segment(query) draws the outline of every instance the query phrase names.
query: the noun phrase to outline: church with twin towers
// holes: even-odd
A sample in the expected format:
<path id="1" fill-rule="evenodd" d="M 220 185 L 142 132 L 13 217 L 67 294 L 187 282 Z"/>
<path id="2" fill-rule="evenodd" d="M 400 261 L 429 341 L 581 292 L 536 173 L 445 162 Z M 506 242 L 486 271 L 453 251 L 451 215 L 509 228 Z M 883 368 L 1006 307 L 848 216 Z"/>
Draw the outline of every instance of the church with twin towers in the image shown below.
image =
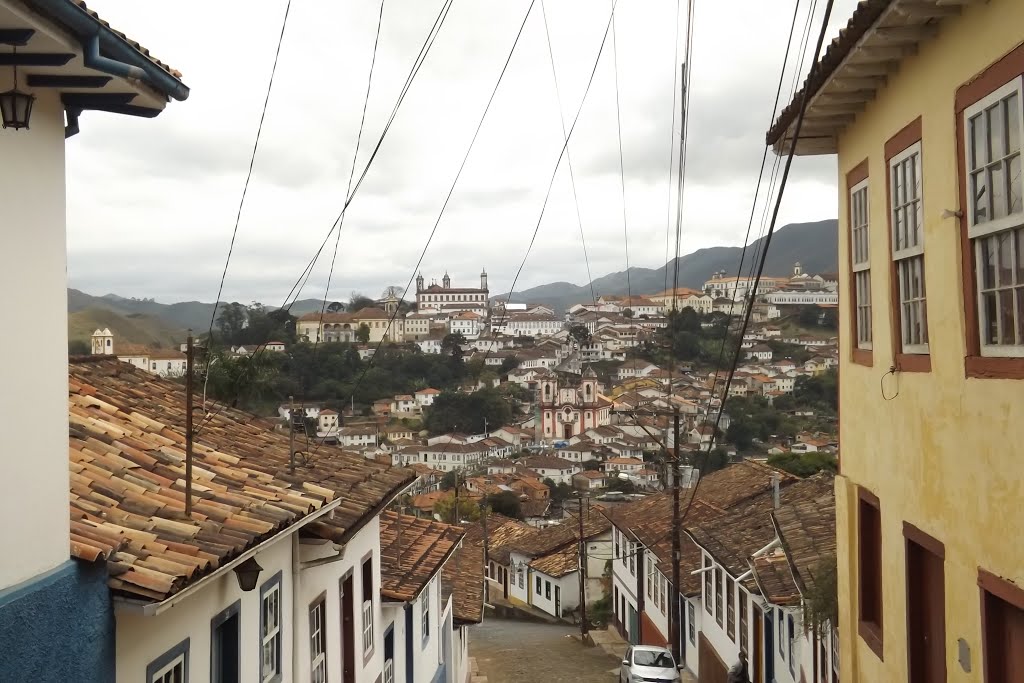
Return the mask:
<path id="1" fill-rule="evenodd" d="M 480 274 L 479 287 L 452 287 L 451 277 L 446 271 L 439 284 L 433 278 L 428 286 L 422 273 L 418 274 L 416 281 L 416 309 L 418 313 L 447 313 L 456 314 L 469 311 L 487 318 L 490 309 L 489 302 L 488 278 L 485 268 Z"/>

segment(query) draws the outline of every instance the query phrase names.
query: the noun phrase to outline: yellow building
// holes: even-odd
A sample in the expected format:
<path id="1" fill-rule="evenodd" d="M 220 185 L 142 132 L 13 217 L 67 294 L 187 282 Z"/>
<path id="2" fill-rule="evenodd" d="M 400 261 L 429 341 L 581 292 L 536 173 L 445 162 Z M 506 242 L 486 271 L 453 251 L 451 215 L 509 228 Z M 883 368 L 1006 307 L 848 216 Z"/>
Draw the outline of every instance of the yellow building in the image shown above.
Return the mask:
<path id="1" fill-rule="evenodd" d="M 807 113 L 795 147 L 798 154 L 838 154 L 840 255 L 842 295 L 840 389 L 841 475 L 836 480 L 842 680 L 874 683 L 963 681 L 1024 682 L 1024 226 L 1021 142 L 1024 138 L 1024 0 L 864 0 L 805 86 L 809 94 Z M 769 132 L 768 140 L 780 154 L 789 151 L 802 98 L 799 93 Z"/>

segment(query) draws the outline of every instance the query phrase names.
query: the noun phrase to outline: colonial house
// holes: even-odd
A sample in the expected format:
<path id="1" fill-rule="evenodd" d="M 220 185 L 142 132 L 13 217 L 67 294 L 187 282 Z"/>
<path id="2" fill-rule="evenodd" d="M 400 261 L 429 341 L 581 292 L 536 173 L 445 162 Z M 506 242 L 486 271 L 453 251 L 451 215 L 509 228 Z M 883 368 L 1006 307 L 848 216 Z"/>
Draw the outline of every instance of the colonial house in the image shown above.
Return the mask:
<path id="1" fill-rule="evenodd" d="M 0 5 L 0 41 L 3 45 L 5 102 L 0 133 L 0 198 L 6 211 L 0 226 L 0 271 L 10 295 L 7 312 L 12 320 L 32 321 L 30 329 L 8 336 L 0 369 L 8 400 L 0 418 L 0 452 L 25 456 L 6 457 L 0 506 L 4 520 L 4 546 L 17 550 L 0 557 L 0 622 L 4 627 L 0 680 L 108 680 L 114 678 L 113 616 L 103 564 L 69 559 L 69 494 L 67 422 L 68 356 L 65 139 L 88 132 L 88 123 L 101 120 L 109 138 L 117 137 L 123 120 L 109 114 L 150 118 L 160 115 L 170 100 L 186 100 L 190 92 L 179 74 L 130 37 L 115 30 L 89 6 L 77 1 L 1 0 Z M 143 157 L 145 147 L 128 145 L 119 161 L 137 170 L 117 183 L 117 192 L 134 196 L 143 190 L 133 179 L 156 171 L 162 161 Z M 72 142 L 86 169 L 109 165 L 100 140 Z M 161 144 L 168 139 L 136 122 L 131 130 Z M 168 30 L 185 30 L 189 16 L 167 16 Z M 25 427 L 25 407 L 48 420 Z M 99 232 L 88 237 L 100 252 L 107 246 Z M 103 361 L 116 372 L 131 372 L 127 365 Z M 128 677 L 141 681 L 144 669 Z M 153 230 L 142 239 L 160 239 Z M 96 109 L 109 112 L 93 119 Z"/>
<path id="2" fill-rule="evenodd" d="M 417 406 L 417 402 L 414 396 L 410 395 L 397 395 L 393 397 L 391 404 L 391 413 L 411 413 L 416 412 Z"/>
<path id="3" fill-rule="evenodd" d="M 111 355 L 122 361 L 146 371 L 164 377 L 181 377 L 185 374 L 187 366 L 186 354 L 175 349 L 153 349 L 139 345 L 115 343 L 114 336 L 108 328 L 98 329 L 91 335 L 91 348 L 94 355 Z"/>
<path id="4" fill-rule="evenodd" d="M 586 491 L 597 489 L 604 489 L 607 485 L 607 476 L 604 472 L 591 470 L 586 470 L 573 475 L 572 485 L 576 489 Z"/>
<path id="5" fill-rule="evenodd" d="M 339 428 L 339 415 L 336 411 L 329 409 L 324 409 L 319 411 L 317 418 L 317 428 L 318 436 L 322 434 L 334 434 L 338 432 Z"/>
<path id="6" fill-rule="evenodd" d="M 428 387 L 428 388 L 418 390 L 414 393 L 415 403 L 415 410 L 418 412 L 423 412 L 423 409 L 433 405 L 435 399 L 441 392 L 436 389 Z"/>
<path id="7" fill-rule="evenodd" d="M 565 321 L 549 314 L 534 314 L 522 312 L 524 313 L 511 313 L 503 317 L 491 319 L 491 334 L 504 334 L 516 337 L 526 336 L 535 338 L 553 335 L 563 329 L 565 325 Z"/>
<path id="8" fill-rule="evenodd" d="M 300 340 L 311 342 L 346 342 L 351 343 L 359 341 L 359 330 L 364 324 L 368 332 L 367 342 L 376 345 L 384 339 L 395 342 L 402 341 L 404 334 L 404 318 L 395 316 L 379 308 L 369 307 L 352 313 L 332 313 L 316 311 L 300 316 L 296 323 L 296 333 Z"/>
<path id="9" fill-rule="evenodd" d="M 470 444 L 454 443 L 437 443 L 437 444 L 419 446 L 420 462 L 426 463 L 433 468 L 444 472 L 467 469 L 477 466 L 487 458 L 487 447 L 477 443 Z"/>
<path id="10" fill-rule="evenodd" d="M 464 311 L 449 318 L 448 323 L 448 331 L 452 334 L 460 334 L 468 340 L 476 339 L 480 335 L 483 324 L 483 318 L 480 314 L 469 311 Z"/>
<path id="11" fill-rule="evenodd" d="M 746 350 L 746 358 L 753 359 L 764 362 L 771 362 L 773 355 L 773 350 L 767 344 L 757 344 Z"/>
<path id="12" fill-rule="evenodd" d="M 72 362 L 69 373 L 71 553 L 82 561 L 107 563 L 116 649 L 114 672 L 117 680 L 267 680 L 275 678 L 374 681 L 384 670 L 383 606 L 381 602 L 380 512 L 416 479 L 413 471 L 384 465 L 334 449 L 323 449 L 310 464 L 299 462 L 290 474 L 288 437 L 263 426 L 249 415 L 226 407 L 207 422 L 195 442 L 192 484 L 186 484 L 184 387 L 112 361 L 101 360 Z"/>
<path id="13" fill-rule="evenodd" d="M 550 479 L 556 484 L 562 483 L 571 484 L 572 476 L 582 470 L 581 466 L 559 457 L 543 456 L 530 456 L 517 461 L 523 466 L 531 470 L 543 479 Z"/>
<path id="14" fill-rule="evenodd" d="M 616 472 L 634 473 L 639 471 L 644 468 L 644 464 L 643 460 L 635 458 L 612 457 L 607 459 L 602 463 L 602 467 L 605 472 L 610 474 Z"/>
<path id="15" fill-rule="evenodd" d="M 439 286 L 435 280 L 429 286 L 425 285 L 425 280 L 421 272 L 416 279 L 416 304 L 418 313 L 433 312 L 443 312 L 455 314 L 465 311 L 473 312 L 482 317 L 486 318 L 489 313 L 489 295 L 487 274 L 484 269 L 480 275 L 480 288 L 452 288 L 451 279 L 446 271 Z"/>
<path id="16" fill-rule="evenodd" d="M 589 429 L 606 425 L 610 422 L 612 402 L 598 393 L 598 377 L 591 367 L 583 373 L 579 386 L 562 386 L 559 379 L 552 375 L 545 376 L 539 380 L 539 406 L 540 414 L 539 437 L 548 440 L 563 440 L 568 439 Z"/>
<path id="17" fill-rule="evenodd" d="M 340 444 L 345 447 L 374 446 L 378 445 L 378 430 L 376 426 L 368 425 L 370 426 L 352 426 L 342 427 L 337 430 L 338 438 Z"/>

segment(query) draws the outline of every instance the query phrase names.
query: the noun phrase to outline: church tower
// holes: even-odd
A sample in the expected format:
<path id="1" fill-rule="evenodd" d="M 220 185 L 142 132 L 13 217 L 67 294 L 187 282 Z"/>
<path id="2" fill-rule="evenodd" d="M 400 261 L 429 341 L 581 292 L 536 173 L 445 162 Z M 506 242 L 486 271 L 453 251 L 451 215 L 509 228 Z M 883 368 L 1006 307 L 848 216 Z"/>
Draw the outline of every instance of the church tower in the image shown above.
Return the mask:
<path id="1" fill-rule="evenodd" d="M 421 271 L 417 276 L 416 281 L 417 293 L 423 292 L 424 287 L 424 278 Z"/>
<path id="2" fill-rule="evenodd" d="M 488 277 L 485 269 L 483 269 L 480 275 L 480 288 L 486 292 L 488 289 Z"/>
<path id="3" fill-rule="evenodd" d="M 113 335 L 109 328 L 104 328 L 103 330 L 97 329 L 91 336 L 91 350 L 93 355 L 111 355 L 114 353 L 113 344 Z"/>
<path id="4" fill-rule="evenodd" d="M 450 289 L 451 281 L 450 277 L 447 271 L 446 271 L 443 277 L 442 282 L 442 287 L 445 289 Z"/>

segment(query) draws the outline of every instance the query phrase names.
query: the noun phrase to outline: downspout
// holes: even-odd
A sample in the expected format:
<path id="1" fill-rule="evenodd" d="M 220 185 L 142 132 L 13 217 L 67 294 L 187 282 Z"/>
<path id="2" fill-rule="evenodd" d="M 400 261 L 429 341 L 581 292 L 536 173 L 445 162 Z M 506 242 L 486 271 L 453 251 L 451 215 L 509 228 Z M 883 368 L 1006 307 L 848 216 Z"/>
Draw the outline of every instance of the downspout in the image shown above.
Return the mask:
<path id="1" fill-rule="evenodd" d="M 100 38 L 98 32 L 83 43 L 83 60 L 86 67 L 108 74 L 132 80 L 145 81 L 147 74 L 141 67 L 128 64 L 104 57 L 100 53 Z"/>
<path id="2" fill-rule="evenodd" d="M 301 569 L 299 533 L 291 535 L 292 583 L 292 651 L 292 681 L 301 681 L 301 672 L 299 652 L 299 643 L 305 640 L 305 636 L 300 636 L 300 626 L 303 615 L 303 610 L 300 599 Z"/>
<path id="3" fill-rule="evenodd" d="M 78 119 L 81 112 L 81 110 L 76 108 L 66 108 L 65 110 L 66 120 L 65 133 L 64 135 L 65 139 L 72 137 L 80 132 L 79 123 Z"/>

